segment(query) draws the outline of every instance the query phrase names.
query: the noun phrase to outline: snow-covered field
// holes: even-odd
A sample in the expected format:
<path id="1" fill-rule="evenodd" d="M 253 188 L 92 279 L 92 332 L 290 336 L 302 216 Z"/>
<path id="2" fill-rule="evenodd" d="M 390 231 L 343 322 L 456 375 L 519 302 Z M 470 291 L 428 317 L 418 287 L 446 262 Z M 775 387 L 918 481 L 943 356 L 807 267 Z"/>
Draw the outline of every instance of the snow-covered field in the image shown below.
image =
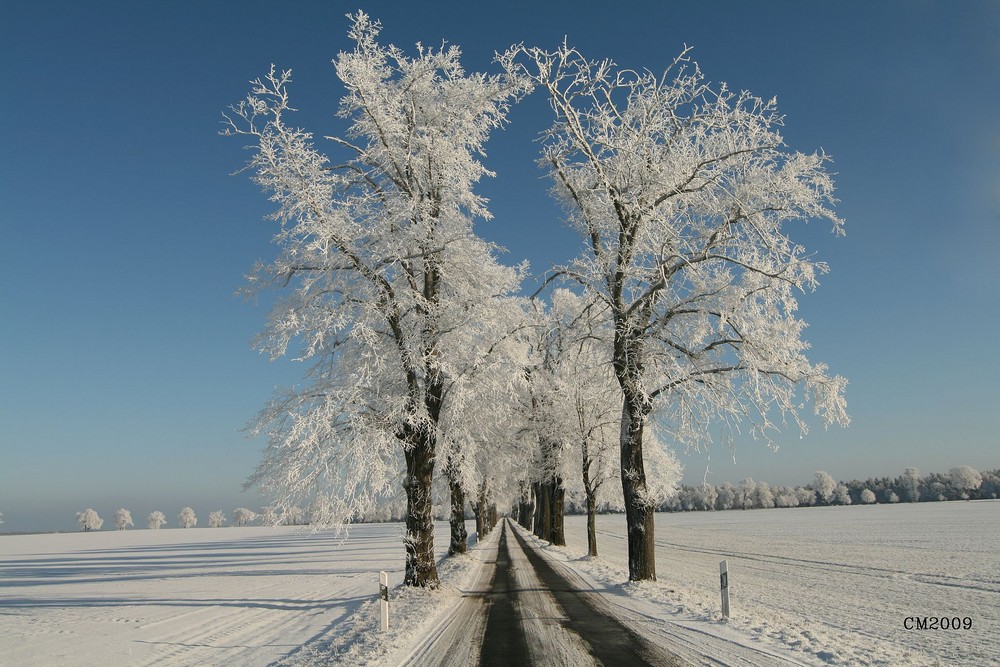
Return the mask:
<path id="1" fill-rule="evenodd" d="M 584 517 L 568 517 L 568 548 L 545 550 L 577 571 L 646 633 L 677 644 L 690 660 L 709 653 L 722 664 L 772 664 L 769 653 L 807 664 L 882 665 L 1000 665 L 1000 501 L 672 514 L 657 516 L 657 584 L 625 585 L 624 517 L 599 516 L 599 560 L 583 559 L 586 542 Z M 398 583 L 402 573 L 401 525 L 355 525 L 346 543 L 327 533 L 312 535 L 290 528 L 233 528 L 0 536 L 0 665 L 209 665 L 320 664 L 331 643 L 341 659 L 393 663 L 458 600 L 459 588 L 475 574 L 477 558 L 454 559 L 441 570 L 445 588 L 437 593 L 397 591 L 393 627 L 387 642 L 377 631 L 377 572 L 384 568 Z M 970 617 L 969 630 L 906 630 L 904 620 L 909 617 Z M 719 620 L 718 561 L 729 560 L 733 617 L 725 624 Z M 439 524 L 435 543 L 442 556 L 447 544 L 447 524 Z"/>
<path id="2" fill-rule="evenodd" d="M 401 580 L 403 561 L 400 524 L 354 525 L 346 542 L 330 533 L 311 534 L 295 528 L 229 527 L 0 536 L 0 664 L 21 666 L 208 665 L 266 665 L 296 650 L 315 636 L 327 634 L 378 592 L 378 570 L 387 570 L 396 584 Z M 435 543 L 442 557 L 447 548 L 447 524 L 439 524 Z"/>
<path id="3" fill-rule="evenodd" d="M 665 514 L 657 515 L 657 585 L 612 586 L 618 602 L 649 615 L 746 642 L 787 646 L 804 662 L 851 665 L 1000 665 L 1000 501 L 985 501 Z M 624 517 L 612 515 L 598 517 L 598 561 L 576 560 L 574 564 L 601 582 L 620 582 L 627 571 Z M 907 617 L 955 617 L 971 619 L 972 629 L 925 630 L 907 629 Z M 731 596 L 731 620 L 723 628 L 720 619 L 719 560 L 728 559 Z M 572 558 L 586 553 L 586 526 L 584 517 L 568 518 L 568 553 Z M 649 623 L 650 632 L 669 632 L 660 621 Z"/>

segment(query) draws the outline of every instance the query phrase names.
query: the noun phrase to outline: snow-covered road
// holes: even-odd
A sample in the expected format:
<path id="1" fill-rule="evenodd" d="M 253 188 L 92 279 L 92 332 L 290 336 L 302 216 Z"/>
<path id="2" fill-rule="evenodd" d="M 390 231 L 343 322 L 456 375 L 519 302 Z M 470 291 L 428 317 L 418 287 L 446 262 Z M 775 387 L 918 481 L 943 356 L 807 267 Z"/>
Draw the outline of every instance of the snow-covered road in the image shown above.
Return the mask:
<path id="1" fill-rule="evenodd" d="M 676 666 L 682 664 L 672 654 L 653 645 L 618 621 L 608 610 L 600 595 L 595 593 L 568 569 L 546 558 L 525 540 L 513 523 L 503 521 L 478 550 L 482 565 L 464 597 L 406 658 L 402 664 L 428 666 L 463 664 L 487 667 L 514 665 L 534 665 L 582 667 L 610 664 L 625 666 Z"/>

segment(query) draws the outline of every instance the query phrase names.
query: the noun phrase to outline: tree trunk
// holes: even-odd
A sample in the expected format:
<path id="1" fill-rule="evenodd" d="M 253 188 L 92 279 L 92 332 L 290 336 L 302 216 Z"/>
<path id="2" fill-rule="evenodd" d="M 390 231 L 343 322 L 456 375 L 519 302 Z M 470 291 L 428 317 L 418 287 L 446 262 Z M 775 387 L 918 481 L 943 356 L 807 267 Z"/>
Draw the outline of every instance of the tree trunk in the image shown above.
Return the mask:
<path id="1" fill-rule="evenodd" d="M 476 516 L 477 533 L 479 542 L 489 534 L 493 526 L 490 521 L 490 511 L 491 505 L 488 499 L 489 496 L 487 483 L 484 481 L 481 486 L 478 496 L 478 501 L 473 508 Z"/>
<path id="2" fill-rule="evenodd" d="M 536 512 L 535 529 L 534 534 L 541 539 L 547 541 L 551 539 L 552 520 L 551 511 L 552 507 L 550 494 L 551 488 L 550 484 L 542 482 L 536 483 Z"/>
<path id="3" fill-rule="evenodd" d="M 562 478 L 557 476 L 549 484 L 551 485 L 549 494 L 551 505 L 550 512 L 550 541 L 553 545 L 560 546 L 566 546 L 564 522 L 565 498 L 565 488 L 562 482 Z"/>
<path id="4" fill-rule="evenodd" d="M 593 557 L 597 557 L 596 524 L 596 495 L 597 491 L 593 481 L 590 476 L 591 466 L 592 462 L 589 455 L 589 449 L 587 440 L 585 438 L 582 443 L 582 479 L 585 492 L 587 509 L 588 551 L 588 556 Z"/>
<path id="5" fill-rule="evenodd" d="M 404 585 L 436 588 L 439 583 L 435 560 L 433 538 L 432 487 L 434 460 L 433 436 L 425 431 L 412 433 L 411 447 L 405 451 L 407 470 L 404 486 L 407 498 L 406 534 L 405 545 L 406 556 Z"/>
<path id="6" fill-rule="evenodd" d="M 465 524 L 465 496 L 460 484 L 449 475 L 449 484 L 451 492 L 450 542 L 448 554 L 453 555 L 457 553 L 466 553 L 468 546 L 468 536 Z"/>
<path id="7" fill-rule="evenodd" d="M 484 528 L 482 506 L 480 503 L 472 503 L 472 509 L 474 514 L 476 525 L 477 541 L 482 541 L 485 535 Z"/>
<path id="8" fill-rule="evenodd" d="M 588 554 L 589 557 L 598 557 L 596 531 L 596 494 L 588 488 L 586 493 L 587 515 Z"/>
<path id="9" fill-rule="evenodd" d="M 526 487 L 519 501 L 518 508 L 518 523 L 525 529 L 531 531 L 533 526 L 534 506 L 532 498 L 532 493 L 530 487 Z"/>
<path id="10" fill-rule="evenodd" d="M 654 508 L 649 505 L 642 447 L 645 418 L 650 408 L 648 399 L 626 389 L 623 404 L 620 439 L 621 475 L 626 517 L 629 558 L 629 581 L 646 580 L 655 580 L 654 523 Z"/>
<path id="11" fill-rule="evenodd" d="M 486 517 L 487 525 L 488 525 L 487 532 L 490 532 L 497 525 L 498 519 L 498 513 L 496 507 L 491 501 L 487 503 Z"/>

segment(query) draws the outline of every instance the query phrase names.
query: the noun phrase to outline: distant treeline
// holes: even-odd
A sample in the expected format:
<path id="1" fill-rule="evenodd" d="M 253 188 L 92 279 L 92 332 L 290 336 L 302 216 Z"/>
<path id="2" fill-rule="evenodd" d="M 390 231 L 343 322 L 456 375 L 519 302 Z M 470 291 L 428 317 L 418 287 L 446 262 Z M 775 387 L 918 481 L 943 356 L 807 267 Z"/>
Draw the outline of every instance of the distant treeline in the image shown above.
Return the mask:
<path id="1" fill-rule="evenodd" d="M 969 466 L 959 466 L 946 473 L 931 473 L 923 476 L 917 468 L 908 468 L 898 477 L 883 477 L 837 482 L 825 471 L 817 471 L 813 482 L 800 486 L 771 486 L 765 482 L 756 482 L 749 478 L 738 484 L 727 482 L 718 486 L 706 483 L 695 486 L 682 485 L 676 495 L 661 506 L 660 511 L 700 511 L 808 506 L 991 499 L 1000 498 L 1000 468 L 981 472 Z"/>

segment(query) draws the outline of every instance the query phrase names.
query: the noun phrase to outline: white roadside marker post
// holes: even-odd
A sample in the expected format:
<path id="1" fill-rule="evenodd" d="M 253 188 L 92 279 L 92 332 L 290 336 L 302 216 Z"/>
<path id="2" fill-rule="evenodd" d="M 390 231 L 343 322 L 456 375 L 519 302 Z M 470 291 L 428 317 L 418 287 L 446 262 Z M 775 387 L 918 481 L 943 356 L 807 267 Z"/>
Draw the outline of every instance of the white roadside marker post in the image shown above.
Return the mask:
<path id="1" fill-rule="evenodd" d="M 728 619 L 730 614 L 729 585 L 728 574 L 728 565 L 726 560 L 722 560 L 720 563 L 720 578 L 721 588 L 722 610 L 722 616 L 724 619 Z"/>
<path id="2" fill-rule="evenodd" d="M 384 571 L 380 571 L 380 606 L 381 628 L 383 632 L 387 631 L 389 626 L 388 583 L 388 574 Z"/>

